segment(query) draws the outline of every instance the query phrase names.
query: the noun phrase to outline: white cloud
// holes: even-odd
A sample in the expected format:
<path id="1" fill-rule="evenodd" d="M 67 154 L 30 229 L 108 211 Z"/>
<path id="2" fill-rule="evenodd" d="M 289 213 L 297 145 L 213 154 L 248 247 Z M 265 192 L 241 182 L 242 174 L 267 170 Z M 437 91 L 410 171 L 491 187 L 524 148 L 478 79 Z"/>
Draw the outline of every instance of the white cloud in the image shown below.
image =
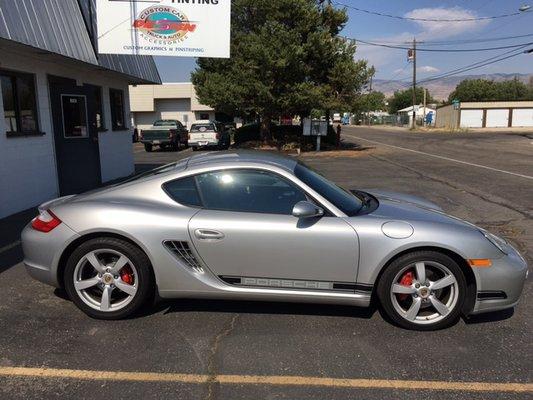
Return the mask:
<path id="1" fill-rule="evenodd" d="M 422 66 L 417 68 L 418 71 L 424 73 L 434 73 L 439 72 L 441 71 L 437 68 L 432 66 L 426 65 L 428 66 Z"/>
<path id="2" fill-rule="evenodd" d="M 476 31 L 490 23 L 490 20 L 473 20 L 469 21 L 412 21 L 422 29 L 422 33 L 417 36 L 424 40 L 444 38 L 455 36 L 467 32 Z M 469 19 L 478 17 L 476 13 L 470 10 L 467 10 L 460 7 L 446 8 L 439 7 L 437 8 L 425 8 L 415 9 L 405 14 L 404 17 L 424 19 Z"/>

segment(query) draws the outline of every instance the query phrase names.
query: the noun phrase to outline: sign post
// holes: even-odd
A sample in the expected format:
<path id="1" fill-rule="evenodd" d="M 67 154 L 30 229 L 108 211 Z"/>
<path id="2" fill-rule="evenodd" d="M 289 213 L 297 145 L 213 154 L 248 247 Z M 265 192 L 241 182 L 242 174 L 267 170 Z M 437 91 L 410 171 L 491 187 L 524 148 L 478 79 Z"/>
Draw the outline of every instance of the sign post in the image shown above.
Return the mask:
<path id="1" fill-rule="evenodd" d="M 147 1 L 143 0 L 97 0 L 98 52 L 104 54 L 119 54 L 188 57 L 230 58 L 230 34 L 231 0 L 206 0 L 202 1 L 170 0 Z"/>

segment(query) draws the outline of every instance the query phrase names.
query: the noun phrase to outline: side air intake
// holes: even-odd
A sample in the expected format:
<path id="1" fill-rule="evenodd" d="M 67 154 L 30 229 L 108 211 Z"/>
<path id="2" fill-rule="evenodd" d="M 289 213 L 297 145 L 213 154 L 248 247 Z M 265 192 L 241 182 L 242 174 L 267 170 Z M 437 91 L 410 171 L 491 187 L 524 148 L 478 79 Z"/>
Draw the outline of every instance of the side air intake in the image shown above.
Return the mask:
<path id="1" fill-rule="evenodd" d="M 184 241 L 172 241 L 168 240 L 163 242 L 164 246 L 181 261 L 186 265 L 196 272 L 200 273 L 204 273 L 204 270 L 196 258 L 191 250 L 188 242 Z"/>

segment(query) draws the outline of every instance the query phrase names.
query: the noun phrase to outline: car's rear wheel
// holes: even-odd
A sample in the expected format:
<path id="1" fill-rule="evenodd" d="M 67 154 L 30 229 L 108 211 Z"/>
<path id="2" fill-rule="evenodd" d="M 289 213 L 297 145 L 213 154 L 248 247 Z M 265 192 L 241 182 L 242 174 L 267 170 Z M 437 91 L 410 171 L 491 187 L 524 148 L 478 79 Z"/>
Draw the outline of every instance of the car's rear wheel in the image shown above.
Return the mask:
<path id="1" fill-rule="evenodd" d="M 93 318 L 104 319 L 121 319 L 131 316 L 141 308 L 153 295 L 153 279 L 150 263 L 146 255 L 138 248 L 130 243 L 120 239 L 112 238 L 96 238 L 83 243 L 72 253 L 67 262 L 64 275 L 64 286 L 70 298 L 80 309 Z"/>
<path id="2" fill-rule="evenodd" d="M 467 289 L 465 277 L 460 267 L 453 259 L 442 253 L 431 251 L 419 251 L 404 255 L 393 261 L 383 273 L 378 283 L 378 294 L 383 310 L 395 323 L 407 329 L 420 330 L 435 330 L 451 326 L 456 322 L 460 315 Z"/>
<path id="3" fill-rule="evenodd" d="M 152 144 L 148 143 L 145 143 L 144 146 L 146 152 L 152 152 L 153 148 Z"/>

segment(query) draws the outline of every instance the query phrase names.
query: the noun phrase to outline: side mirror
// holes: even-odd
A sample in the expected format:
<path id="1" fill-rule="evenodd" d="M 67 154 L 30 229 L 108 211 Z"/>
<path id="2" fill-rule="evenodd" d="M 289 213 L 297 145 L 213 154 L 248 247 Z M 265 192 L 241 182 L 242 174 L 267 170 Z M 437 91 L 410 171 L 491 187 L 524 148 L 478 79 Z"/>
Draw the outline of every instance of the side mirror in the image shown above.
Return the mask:
<path id="1" fill-rule="evenodd" d="M 324 215 L 324 211 L 323 209 L 308 201 L 300 201 L 294 205 L 292 212 L 292 216 L 299 218 L 307 218 L 320 217 Z"/>

